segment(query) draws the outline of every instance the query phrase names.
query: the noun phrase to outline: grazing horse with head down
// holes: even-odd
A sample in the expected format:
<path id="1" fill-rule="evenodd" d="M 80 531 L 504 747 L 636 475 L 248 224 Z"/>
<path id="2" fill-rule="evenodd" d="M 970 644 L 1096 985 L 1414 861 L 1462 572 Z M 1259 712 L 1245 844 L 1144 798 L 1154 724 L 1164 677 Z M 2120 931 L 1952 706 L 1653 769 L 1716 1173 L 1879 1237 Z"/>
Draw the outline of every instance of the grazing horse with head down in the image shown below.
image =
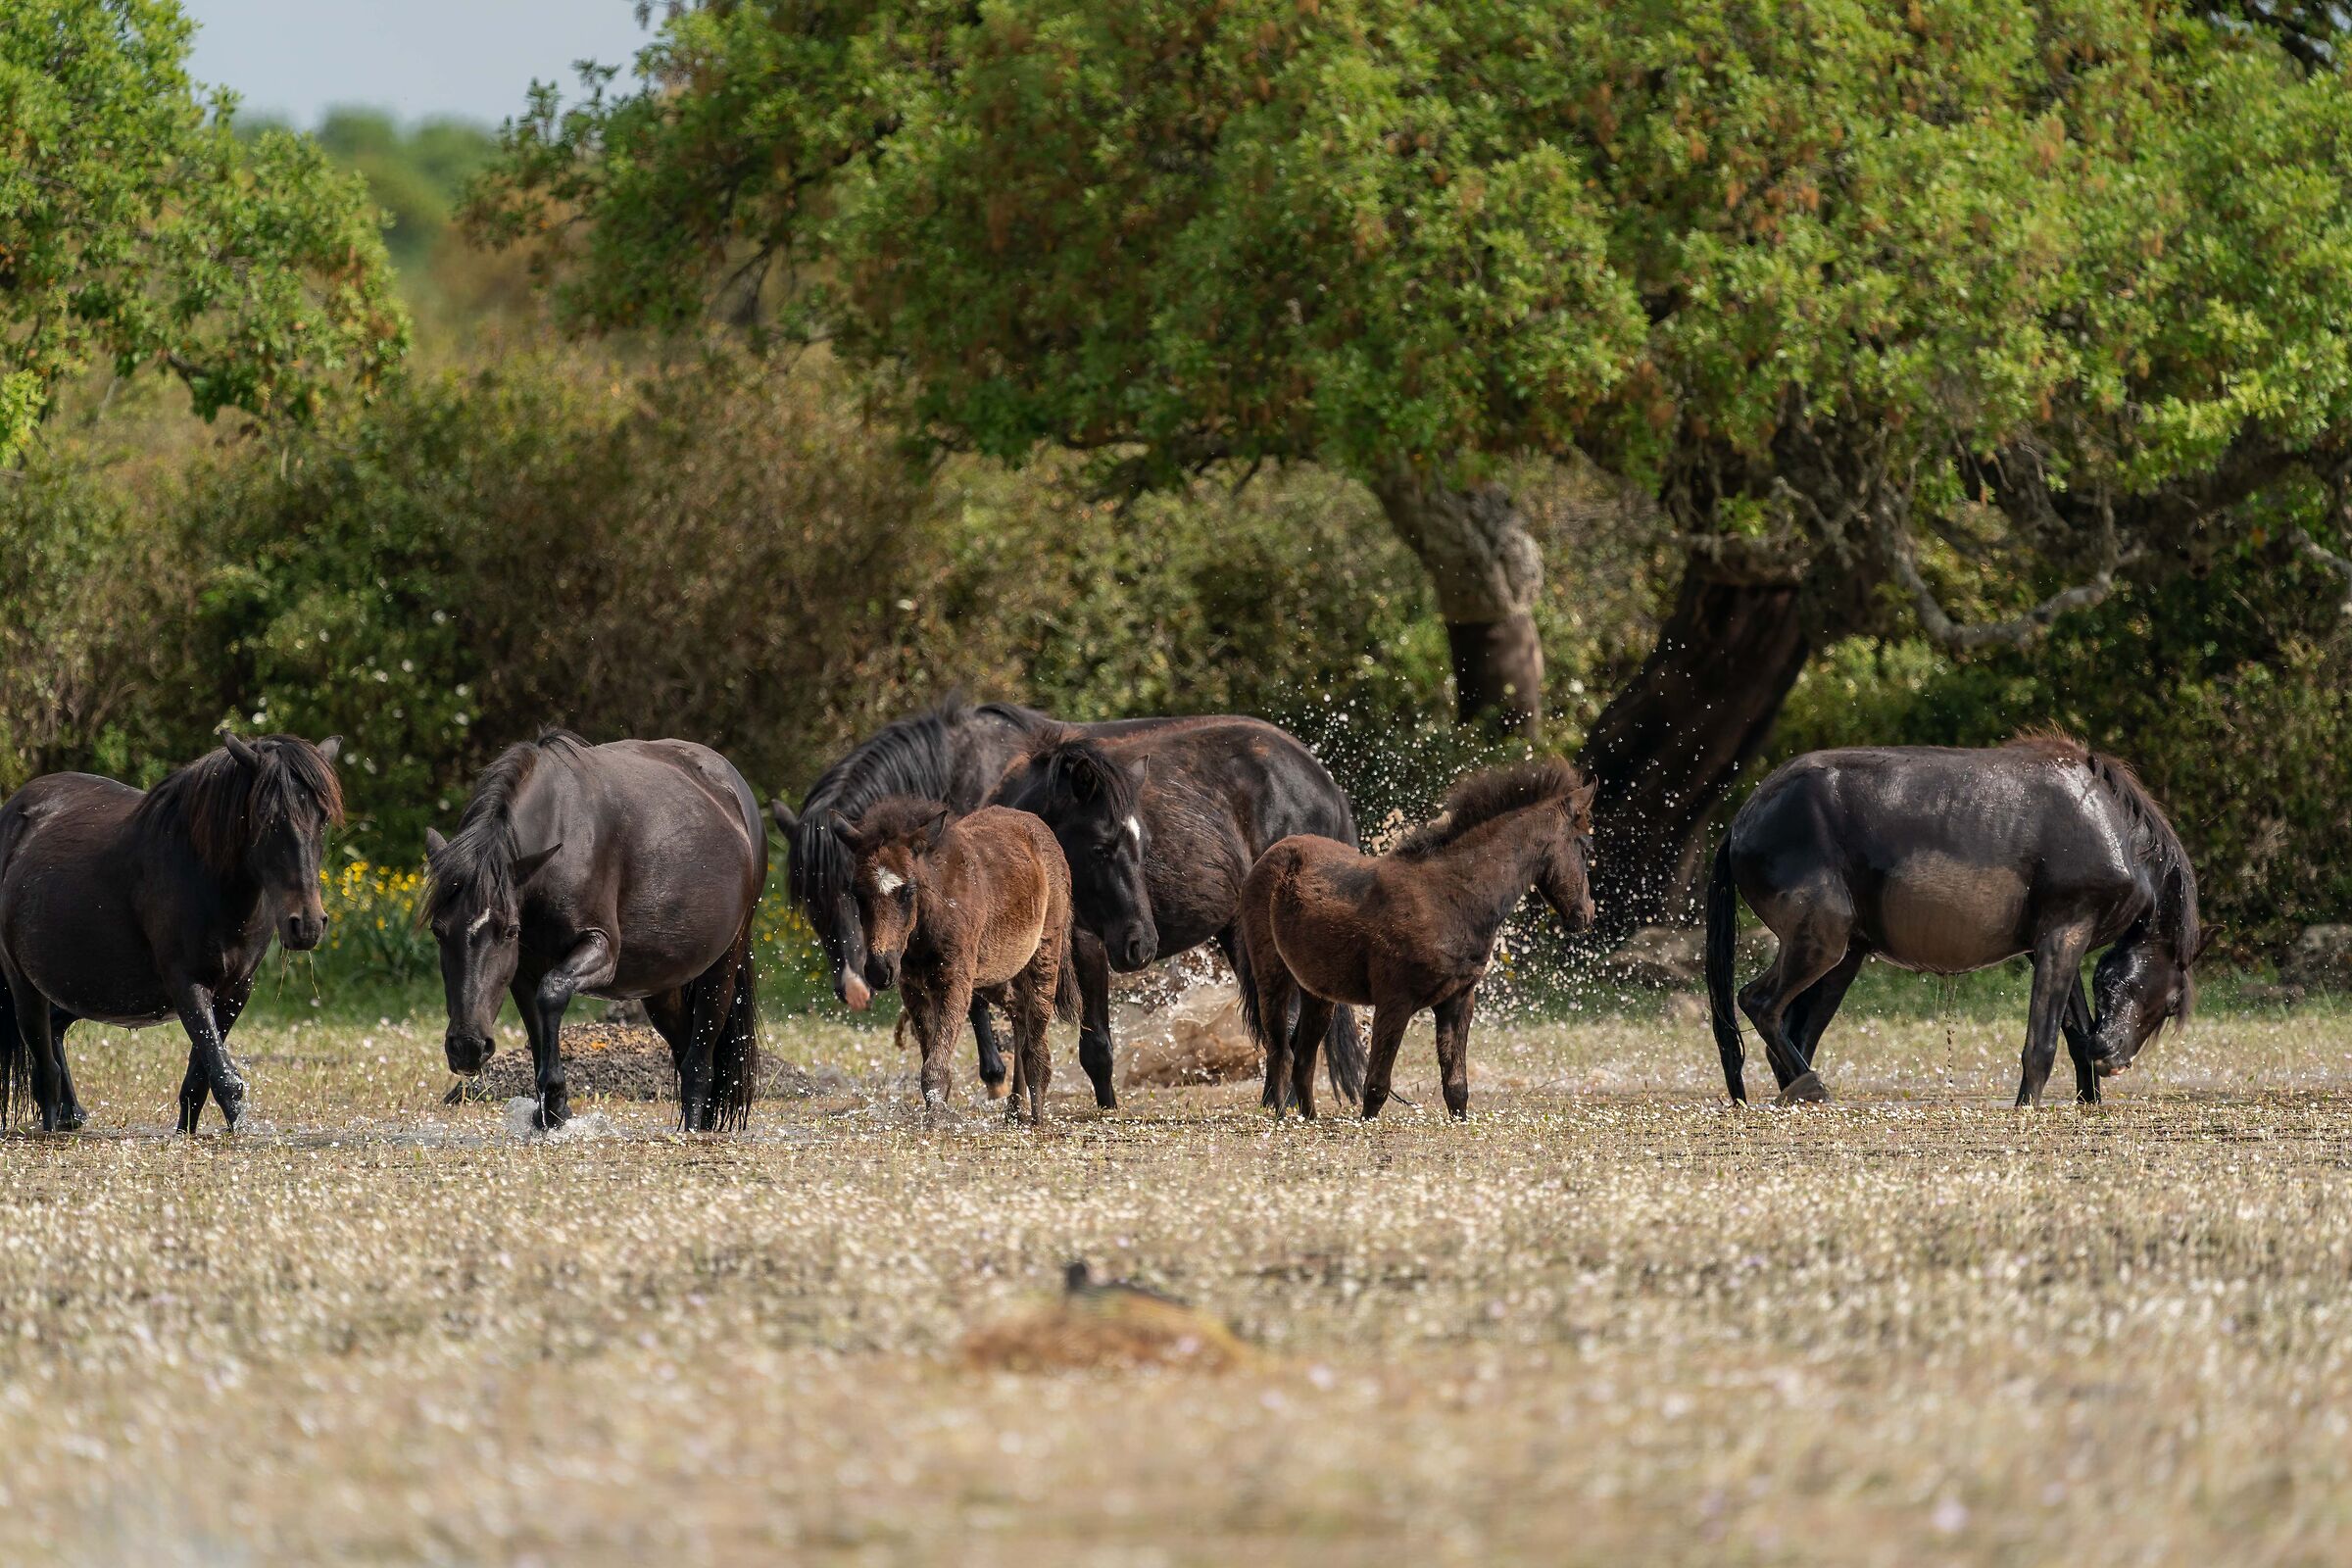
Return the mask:
<path id="1" fill-rule="evenodd" d="M 1563 760 L 1542 759 L 1473 774 L 1455 786 L 1440 815 L 1376 858 L 1327 839 L 1299 835 L 1282 840 L 1256 861 L 1240 895 L 1242 995 L 1249 1026 L 1267 1052 L 1269 1079 L 1289 1068 L 1300 1113 L 1312 1117 L 1313 1056 L 1335 1004 L 1350 1002 L 1373 1006 L 1372 1043 L 1364 1079 L 1362 1114 L 1374 1117 L 1389 1098 L 1394 1061 L 1406 1025 L 1417 1011 L 1434 1007 L 1443 1091 L 1449 1114 L 1463 1119 L 1468 1103 L 1466 1051 L 1474 1002 L 1502 924 L 1532 890 L 1574 931 L 1591 927 L 1595 914 L 1589 889 L 1592 788 Z M 1285 1019 L 1296 1000 L 1296 1026 L 1285 1041 Z"/>
<path id="2" fill-rule="evenodd" d="M 2017 1105 L 2039 1104 L 2061 1032 L 2068 1042 L 2081 1101 L 2098 1102 L 2101 1078 L 2123 1071 L 2168 1019 L 2186 1019 L 2194 1004 L 2191 968 L 2210 936 L 2200 931 L 2195 871 L 2165 814 L 2127 765 L 2061 735 L 2031 735 L 1998 749 L 1867 748 L 1807 753 L 1770 775 L 1738 813 L 1715 857 L 1708 897 L 1707 974 L 1715 1035 L 1731 1098 L 1743 1102 L 1742 1046 L 1731 989 L 1739 899 L 1743 897 L 1781 943 L 1773 964 L 1737 998 L 1763 1040 L 1785 1103 L 1827 1098 L 1815 1071 L 1817 1044 L 1863 961 L 1874 955 L 1906 969 L 1952 975 L 2030 956 L 2034 975 Z M 2085 957 L 2106 946 L 2093 976 L 2095 1010 L 2083 1001 L 2079 974 Z"/>
<path id="3" fill-rule="evenodd" d="M 1033 814 L 991 807 L 957 818 L 940 802 L 898 796 L 876 804 L 854 825 L 836 818 L 830 830 L 854 857 L 853 884 L 867 946 L 869 977 L 879 986 L 899 986 L 919 1047 L 923 1100 L 934 1108 L 947 1102 L 956 1031 L 978 997 L 1004 1008 L 1011 1022 L 1015 1046 L 1010 1114 L 1042 1124 L 1052 1070 L 1045 1033 L 1054 1013 L 1076 1022 L 1077 998 L 1066 959 L 1071 918 L 1069 874 L 1052 833 Z"/>
<path id="4" fill-rule="evenodd" d="M 422 913 L 438 941 L 450 1017 L 444 1051 L 453 1071 L 475 1075 L 487 1061 L 503 994 L 514 999 L 534 1051 L 538 1126 L 560 1127 L 570 1115 L 560 1044 L 562 1017 L 575 995 L 644 1000 L 650 1019 L 671 1048 L 680 1078 L 681 1126 L 688 1131 L 742 1126 L 756 1090 L 757 1004 L 751 946 L 753 914 L 764 882 L 767 845 L 757 800 L 734 766 L 709 748 L 679 740 L 624 741 L 595 746 L 561 730 L 509 749 L 485 771 L 451 837 L 427 830 L 429 886 Z"/>
<path id="5" fill-rule="evenodd" d="M 52 774 L 28 782 L 0 808 L 0 1118 L 20 1082 L 27 1080 L 45 1130 L 73 1130 L 85 1122 L 62 1051 L 65 1029 L 78 1018 L 136 1028 L 177 1015 L 191 1042 L 179 1102 L 179 1131 L 195 1132 L 208 1092 L 233 1129 L 247 1093 L 225 1046 L 271 938 L 294 952 L 316 948 L 325 929 L 319 871 L 324 830 L 342 819 L 342 798 L 333 765 L 340 745 L 278 734 L 249 740 L 224 734 L 223 747 L 181 768 L 147 793 L 91 774 Z"/>

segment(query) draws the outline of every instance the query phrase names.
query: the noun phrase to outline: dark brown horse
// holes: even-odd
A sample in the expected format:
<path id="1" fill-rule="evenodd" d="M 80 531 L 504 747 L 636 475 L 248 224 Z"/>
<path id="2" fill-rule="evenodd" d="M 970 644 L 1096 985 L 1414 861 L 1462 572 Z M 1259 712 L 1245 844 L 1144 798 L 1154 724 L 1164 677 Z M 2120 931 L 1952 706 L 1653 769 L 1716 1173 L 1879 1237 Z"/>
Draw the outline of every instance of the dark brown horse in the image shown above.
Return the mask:
<path id="1" fill-rule="evenodd" d="M 1079 939 L 1072 948 L 1083 1004 L 1080 1057 L 1104 1107 L 1113 1104 L 1108 973 L 1182 955 L 1213 939 L 1239 972 L 1241 959 L 1236 916 L 1244 881 L 1263 851 L 1291 835 L 1314 835 L 1351 846 L 1356 832 L 1347 799 L 1318 760 L 1296 739 L 1274 725 L 1249 718 L 1208 717 L 1166 721 L 1119 733 L 1051 732 L 1007 773 L 996 802 L 1038 814 L 1052 827 L 1070 864 Z M 1353 1098 L 1363 1085 L 1364 1052 L 1351 1008 L 1341 1006 L 1323 1017 L 1334 1092 Z M 1287 1082 L 1270 1069 L 1263 1102 L 1279 1107 Z"/>
<path id="2" fill-rule="evenodd" d="M 427 831 L 429 884 L 423 913 L 438 940 L 448 1006 L 446 1060 L 459 1074 L 477 1074 L 493 1052 L 491 1035 L 504 994 L 514 1000 L 534 1051 L 539 1127 L 558 1127 L 570 1117 L 559 1035 L 564 1014 L 575 995 L 644 1000 L 650 1019 L 670 1046 L 680 1078 L 681 1127 L 692 1131 L 743 1125 L 756 1088 L 757 1004 L 751 946 L 753 914 L 765 879 L 767 842 L 757 800 L 734 766 L 707 747 L 675 740 L 622 741 L 592 747 L 575 735 L 559 732 L 509 749 L 485 771 L 450 839 Z"/>
<path id="3" fill-rule="evenodd" d="M 1052 1072 L 1046 1031 L 1054 1012 L 1074 1023 L 1077 1000 L 1066 959 L 1071 916 L 1069 876 L 1059 849 L 1042 821 L 1027 813 L 990 807 L 958 818 L 940 802 L 899 796 L 876 804 L 855 825 L 836 818 L 828 826 L 854 857 L 852 883 L 867 947 L 867 971 L 878 986 L 899 986 L 921 1054 L 920 1082 L 926 1105 L 943 1106 L 949 1095 L 955 1034 L 978 998 L 1004 1008 L 1011 1023 L 1015 1050 L 1010 1113 L 1041 1124 Z"/>
<path id="4" fill-rule="evenodd" d="M 0 1121 L 25 1079 L 46 1130 L 73 1130 L 85 1122 L 63 1054 L 64 1031 L 78 1018 L 137 1028 L 176 1015 L 190 1038 L 190 1055 L 179 1098 L 179 1131 L 195 1132 L 208 1092 L 233 1129 L 247 1093 L 225 1045 L 272 936 L 294 952 L 316 948 L 325 930 L 319 874 L 324 829 L 342 818 L 341 795 L 333 764 L 340 743 L 270 734 L 251 741 L 225 735 L 223 747 L 176 771 L 148 793 L 84 773 L 35 778 L 0 808 Z"/>
<path id="5" fill-rule="evenodd" d="M 789 885 L 792 902 L 808 916 L 824 950 L 834 994 L 853 1009 L 863 1010 L 873 994 L 865 975 L 867 946 L 851 881 L 853 856 L 832 834 L 833 818 L 854 821 L 881 801 L 897 795 L 938 800 L 959 816 L 985 805 L 1009 765 L 1033 748 L 1040 734 L 1063 727 L 1044 712 L 1010 704 L 968 705 L 954 699 L 932 710 L 892 721 L 826 768 L 795 810 L 779 799 L 769 808 L 790 849 Z M 992 1097 L 1004 1094 L 1006 1075 L 986 1001 L 975 1001 L 970 1011 L 983 1081 Z M 1144 719 L 1081 726 L 1087 733 L 1119 733 L 1167 721 Z"/>
<path id="6" fill-rule="evenodd" d="M 2039 1104 L 2063 1031 L 2082 1102 L 2096 1102 L 2102 1077 L 2124 1070 L 2168 1018 L 2186 1018 L 2193 1004 L 2191 966 L 2202 950 L 2194 870 L 2164 813 L 2127 765 L 2062 736 L 2032 736 L 1998 749 L 1881 748 L 1813 752 L 1769 776 L 1740 811 L 1715 858 L 1708 899 L 1707 971 L 1716 1040 L 1731 1097 L 1743 1102 L 1742 1046 L 1731 993 L 1738 901 L 1742 896 L 1781 942 L 1774 961 L 1737 999 L 1764 1041 L 1784 1103 L 1827 1098 L 1815 1071 L 1817 1044 L 1863 961 L 1874 955 L 1904 968 L 1951 975 L 2029 956 L 2034 974 L 2017 1105 Z M 2094 974 L 2095 1011 L 2084 1002 L 2079 977 L 2085 957 L 2106 946 Z"/>
<path id="7" fill-rule="evenodd" d="M 1314 1053 L 1335 1004 L 1354 1003 L 1375 1008 L 1362 1102 L 1363 1116 L 1375 1116 L 1389 1098 L 1395 1056 L 1408 1021 L 1422 1008 L 1434 1008 L 1444 1097 L 1453 1118 L 1467 1116 L 1466 1049 L 1475 997 L 1502 924 L 1532 889 L 1575 931 L 1591 927 L 1595 913 L 1589 890 L 1592 789 L 1565 760 L 1544 759 L 1473 774 L 1451 791 L 1443 813 L 1377 858 L 1327 839 L 1296 835 L 1273 846 L 1253 866 L 1240 895 L 1243 999 L 1250 1027 L 1267 1053 L 1269 1079 L 1288 1068 L 1300 1112 L 1311 1117 Z M 1295 999 L 1298 1019 L 1286 1043 L 1282 1025 Z"/>

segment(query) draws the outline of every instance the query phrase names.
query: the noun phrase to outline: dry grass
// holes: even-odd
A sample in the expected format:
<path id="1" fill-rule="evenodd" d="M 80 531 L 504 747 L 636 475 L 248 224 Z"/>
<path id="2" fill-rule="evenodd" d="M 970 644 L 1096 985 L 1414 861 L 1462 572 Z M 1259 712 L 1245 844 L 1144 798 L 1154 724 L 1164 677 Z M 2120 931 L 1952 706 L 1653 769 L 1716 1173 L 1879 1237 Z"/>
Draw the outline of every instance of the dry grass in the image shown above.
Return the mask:
<path id="1" fill-rule="evenodd" d="M 1717 1104 L 1703 1028 L 1637 1019 L 1481 1032 L 1468 1127 L 1436 1117 L 1426 1028 L 1407 1041 L 1408 1096 L 1378 1123 L 1268 1124 L 1250 1085 L 1142 1092 L 1112 1118 L 1084 1111 L 1066 1031 L 1057 1031 L 1059 1120 L 1038 1137 L 982 1106 L 928 1122 L 884 1034 L 776 1028 L 769 1048 L 847 1075 L 847 1093 L 761 1105 L 747 1138 L 675 1138 L 661 1104 L 606 1102 L 564 1141 L 518 1143 L 495 1105 L 442 1106 L 436 1027 L 258 1027 L 241 1040 L 263 1123 L 233 1137 L 167 1138 L 180 1052 L 165 1034 L 76 1036 L 93 1135 L 0 1142 L 0 1557 L 13 1562 L 1227 1562 L 1249 1553 L 1303 1562 L 2334 1562 L 2352 1551 L 2352 1030 L 2342 1015 L 2213 1016 L 2156 1048 L 2104 1113 L 2007 1111 L 2015 1024 L 1853 1024 L 1831 1037 L 1827 1110 L 1732 1114 Z M 1023 1375 L 967 1368 L 966 1336 L 1050 1298 L 1072 1255 L 1189 1298 L 1256 1348 L 1248 1371 L 1127 1370 Z"/>

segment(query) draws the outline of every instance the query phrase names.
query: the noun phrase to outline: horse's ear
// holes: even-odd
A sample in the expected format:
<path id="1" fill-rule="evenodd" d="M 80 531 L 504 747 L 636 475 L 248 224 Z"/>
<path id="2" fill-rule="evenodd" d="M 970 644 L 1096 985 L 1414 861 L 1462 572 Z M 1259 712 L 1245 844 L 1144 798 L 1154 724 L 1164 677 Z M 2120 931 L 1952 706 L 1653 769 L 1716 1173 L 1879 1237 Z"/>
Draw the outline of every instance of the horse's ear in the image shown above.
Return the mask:
<path id="1" fill-rule="evenodd" d="M 857 831 L 847 819 L 837 810 L 828 810 L 820 824 L 855 855 L 862 852 L 863 844 Z"/>
<path id="2" fill-rule="evenodd" d="M 950 819 L 951 814 L 948 808 L 942 808 L 927 823 L 924 830 L 924 849 L 927 853 L 937 850 Z"/>
<path id="3" fill-rule="evenodd" d="M 330 766 L 334 764 L 340 756 L 342 748 L 342 738 L 338 735 L 331 735 L 318 744 L 317 749 L 322 760 Z"/>
<path id="4" fill-rule="evenodd" d="M 230 756 L 243 766 L 258 770 L 264 765 L 257 750 L 236 734 L 224 728 L 220 733 L 220 737 Z"/>
<path id="5" fill-rule="evenodd" d="M 774 798 L 769 804 L 769 812 L 776 825 L 788 839 L 797 833 L 800 817 L 782 798 Z"/>
<path id="6" fill-rule="evenodd" d="M 428 863 L 441 856 L 446 849 L 448 841 L 437 829 L 427 826 L 424 833 L 424 842 Z"/>
<path id="7" fill-rule="evenodd" d="M 1589 782 L 1568 797 L 1568 803 L 1571 819 L 1589 828 L 1591 824 L 1591 809 L 1596 794 L 1596 784 Z"/>
<path id="8" fill-rule="evenodd" d="M 517 857 L 514 866 L 514 882 L 518 888 L 528 883 L 531 879 L 564 847 L 562 840 L 548 848 L 530 855 Z"/>

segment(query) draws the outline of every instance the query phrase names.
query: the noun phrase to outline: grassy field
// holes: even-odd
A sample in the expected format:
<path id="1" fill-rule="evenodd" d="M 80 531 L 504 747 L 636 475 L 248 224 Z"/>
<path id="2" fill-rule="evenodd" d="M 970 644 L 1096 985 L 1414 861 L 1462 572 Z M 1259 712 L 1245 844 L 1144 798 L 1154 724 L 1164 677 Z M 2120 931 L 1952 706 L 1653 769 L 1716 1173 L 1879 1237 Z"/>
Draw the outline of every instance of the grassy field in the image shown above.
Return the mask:
<path id="1" fill-rule="evenodd" d="M 2019 1021 L 2005 1006 L 1963 1005 L 1842 1022 L 1824 1054 L 1837 1104 L 1810 1112 L 1726 1109 L 1703 1025 L 1689 1009 L 1485 1029 L 1473 1042 L 1473 1122 L 1438 1117 L 1426 1023 L 1406 1045 L 1405 1095 L 1379 1123 L 1269 1124 L 1249 1086 L 1146 1092 L 1107 1118 L 1080 1107 L 1073 1050 L 1056 1031 L 1060 1121 L 1035 1136 L 979 1105 L 928 1122 L 885 1033 L 774 1024 L 768 1048 L 847 1073 L 849 1093 L 760 1107 L 748 1137 L 675 1138 L 659 1105 L 596 1104 L 564 1139 L 525 1141 L 493 1104 L 445 1107 L 436 1024 L 260 1019 L 240 1034 L 256 1119 L 235 1136 L 167 1137 L 184 1047 L 166 1033 L 74 1036 L 91 1132 L 0 1141 L 0 1560 L 104 1563 L 795 1561 L 1032 1563 L 1427 1562 L 2339 1562 L 2352 1552 L 2352 1021 L 2339 1011 L 2210 1011 L 2114 1086 L 2109 1109 L 2010 1112 Z M 1049 1298 L 1073 1256 L 1188 1298 L 1255 1348 L 1242 1372 L 1119 1369 L 1018 1375 L 970 1364 L 964 1341 Z"/>

